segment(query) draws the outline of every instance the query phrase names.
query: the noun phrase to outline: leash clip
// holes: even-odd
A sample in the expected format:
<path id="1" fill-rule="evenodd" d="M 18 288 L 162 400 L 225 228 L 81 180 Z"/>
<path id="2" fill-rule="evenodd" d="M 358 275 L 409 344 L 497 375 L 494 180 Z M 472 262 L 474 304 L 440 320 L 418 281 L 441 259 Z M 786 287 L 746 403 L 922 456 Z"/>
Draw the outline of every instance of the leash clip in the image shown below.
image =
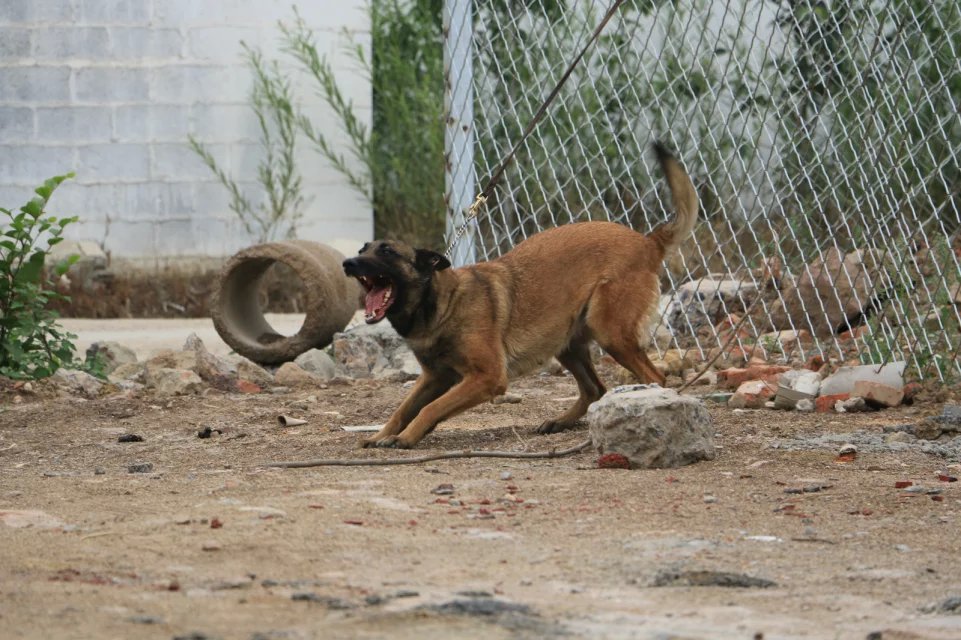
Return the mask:
<path id="1" fill-rule="evenodd" d="M 477 195 L 475 200 L 469 207 L 467 211 L 467 220 L 470 220 L 476 218 L 479 212 L 479 210 L 487 201 L 487 197 L 481 193 Z"/>

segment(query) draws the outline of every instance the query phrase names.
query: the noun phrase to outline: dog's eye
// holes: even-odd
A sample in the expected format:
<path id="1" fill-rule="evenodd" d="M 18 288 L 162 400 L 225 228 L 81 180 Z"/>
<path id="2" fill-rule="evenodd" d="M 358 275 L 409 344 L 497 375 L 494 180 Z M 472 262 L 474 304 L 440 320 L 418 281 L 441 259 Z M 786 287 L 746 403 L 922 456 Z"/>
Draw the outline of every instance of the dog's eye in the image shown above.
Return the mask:
<path id="1" fill-rule="evenodd" d="M 387 245 L 382 245 L 377 249 L 377 253 L 382 256 L 396 256 L 398 255 L 396 251 Z"/>

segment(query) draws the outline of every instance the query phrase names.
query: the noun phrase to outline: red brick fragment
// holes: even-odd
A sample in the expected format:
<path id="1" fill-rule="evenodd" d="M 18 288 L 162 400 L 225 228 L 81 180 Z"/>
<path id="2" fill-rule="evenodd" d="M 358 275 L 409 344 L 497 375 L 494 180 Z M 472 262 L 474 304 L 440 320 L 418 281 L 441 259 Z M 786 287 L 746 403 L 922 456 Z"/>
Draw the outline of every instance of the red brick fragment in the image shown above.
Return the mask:
<path id="1" fill-rule="evenodd" d="M 608 453 L 599 457 L 596 462 L 598 468 L 603 469 L 629 469 L 631 468 L 629 459 L 620 453 Z"/>
<path id="2" fill-rule="evenodd" d="M 846 393 L 842 393 L 840 394 L 835 394 L 820 396 L 815 400 L 815 411 L 819 413 L 828 413 L 833 412 L 836 402 L 846 400 L 850 398 L 850 394 Z"/>

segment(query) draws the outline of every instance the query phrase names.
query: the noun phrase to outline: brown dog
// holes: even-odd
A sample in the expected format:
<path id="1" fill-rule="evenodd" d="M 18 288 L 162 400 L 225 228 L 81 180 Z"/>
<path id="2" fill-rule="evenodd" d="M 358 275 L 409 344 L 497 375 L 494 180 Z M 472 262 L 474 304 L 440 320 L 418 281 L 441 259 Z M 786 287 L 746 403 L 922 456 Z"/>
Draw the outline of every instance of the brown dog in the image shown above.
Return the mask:
<path id="1" fill-rule="evenodd" d="M 660 145 L 654 145 L 676 207 L 676 219 L 645 236 L 610 221 L 576 223 L 548 230 L 529 238 L 498 259 L 453 270 L 444 255 L 390 241 L 374 241 L 363 246 L 358 257 L 343 261 L 345 273 L 358 279 L 365 288 L 366 320 L 372 324 L 387 318 L 411 348 L 424 370 L 411 392 L 378 433 L 360 443 L 364 446 L 411 448 L 442 421 L 505 392 L 509 379 L 531 372 L 554 356 L 573 374 L 579 389 L 579 400 L 566 412 L 540 425 L 539 433 L 552 433 L 571 427 L 606 390 L 590 362 L 589 343 L 595 339 L 612 357 L 642 380 L 663 384 L 665 378 L 653 366 L 640 344 L 646 339 L 648 317 L 659 296 L 659 273 L 664 257 L 692 232 L 699 205 L 694 185 L 680 164 Z"/>

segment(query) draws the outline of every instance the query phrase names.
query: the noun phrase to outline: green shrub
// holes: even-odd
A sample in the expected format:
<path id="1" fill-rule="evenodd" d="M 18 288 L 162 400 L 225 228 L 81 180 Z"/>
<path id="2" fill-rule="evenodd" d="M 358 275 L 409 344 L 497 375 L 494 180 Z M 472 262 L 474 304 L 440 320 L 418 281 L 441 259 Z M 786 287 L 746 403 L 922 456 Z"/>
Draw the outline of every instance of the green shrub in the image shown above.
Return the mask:
<path id="1" fill-rule="evenodd" d="M 242 43 L 246 59 L 255 78 L 250 97 L 250 103 L 258 122 L 263 157 L 258 166 L 257 180 L 262 190 L 260 202 L 256 202 L 222 168 L 207 148 L 194 136 L 188 137 L 190 145 L 230 194 L 230 208 L 237 216 L 247 233 L 260 243 L 296 235 L 296 226 L 303 213 L 302 178 L 296 166 L 295 157 L 297 131 L 296 116 L 290 83 L 275 61 L 267 62 L 260 51 Z"/>
<path id="2" fill-rule="evenodd" d="M 0 207 L 0 214 L 5 217 L 0 242 L 0 375 L 21 379 L 34 379 L 49 376 L 62 366 L 72 362 L 74 357 L 73 335 L 63 331 L 56 323 L 57 314 L 47 308 L 49 301 L 66 298 L 51 285 L 50 279 L 63 275 L 76 260 L 76 255 L 46 271 L 44 267 L 50 248 L 63 240 L 62 233 L 67 224 L 77 221 L 76 217 L 59 218 L 45 215 L 45 208 L 53 192 L 64 180 L 73 177 L 73 173 L 49 179 L 35 190 L 36 196 L 16 212 Z"/>
<path id="3" fill-rule="evenodd" d="M 319 53 L 314 36 L 297 14 L 293 25 L 281 25 L 285 48 L 314 80 L 317 93 L 334 113 L 347 140 L 349 157 L 302 114 L 299 121 L 302 131 L 315 147 L 370 203 L 374 211 L 375 233 L 379 238 L 388 235 L 422 246 L 442 247 L 445 229 L 444 110 L 443 32 L 441 21 L 442 0 L 372 0 L 368 5 L 371 27 L 371 57 L 360 46 L 348 50 L 360 72 L 370 79 L 372 88 L 372 126 L 368 127 L 355 113 L 354 106 L 341 93 L 328 58 Z"/>

